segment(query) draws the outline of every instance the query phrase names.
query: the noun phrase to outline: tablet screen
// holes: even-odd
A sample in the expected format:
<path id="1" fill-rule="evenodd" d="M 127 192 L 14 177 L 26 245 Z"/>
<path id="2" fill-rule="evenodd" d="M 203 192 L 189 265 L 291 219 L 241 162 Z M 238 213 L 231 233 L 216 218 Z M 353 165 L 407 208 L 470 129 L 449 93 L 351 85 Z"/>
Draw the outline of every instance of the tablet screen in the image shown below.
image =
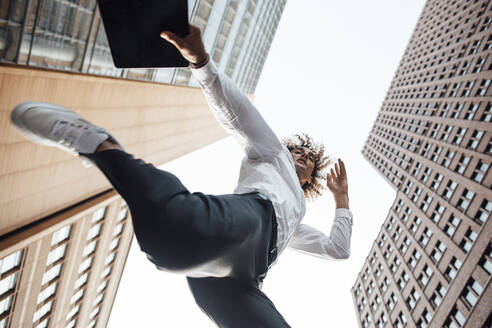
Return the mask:
<path id="1" fill-rule="evenodd" d="M 167 30 L 182 36 L 188 34 L 188 14 L 187 1 L 183 0 L 97 0 L 115 66 L 119 68 L 145 68 L 168 67 L 185 67 L 189 64 L 174 46 L 160 37 L 161 32 Z"/>

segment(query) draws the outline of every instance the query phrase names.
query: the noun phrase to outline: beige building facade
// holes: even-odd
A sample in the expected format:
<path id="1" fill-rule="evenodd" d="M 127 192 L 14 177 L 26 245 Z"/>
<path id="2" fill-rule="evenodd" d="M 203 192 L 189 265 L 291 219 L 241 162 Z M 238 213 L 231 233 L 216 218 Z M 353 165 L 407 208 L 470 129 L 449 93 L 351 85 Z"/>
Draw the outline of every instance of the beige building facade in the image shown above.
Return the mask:
<path id="1" fill-rule="evenodd" d="M 130 216 L 126 205 L 115 191 L 109 191 L 83 202 L 14 233 L 1 237 L 0 246 L 0 327 L 105 327 L 106 325 L 132 240 L 133 232 Z"/>
<path id="2" fill-rule="evenodd" d="M 431 328 L 492 327 L 492 290 L 490 283 L 492 272 L 492 175 L 490 169 L 492 158 L 492 36 L 492 2 L 482 0 L 456 1 L 448 0 L 427 0 L 362 152 L 366 159 L 397 192 L 395 200 L 351 291 L 359 327 L 427 327 Z"/>

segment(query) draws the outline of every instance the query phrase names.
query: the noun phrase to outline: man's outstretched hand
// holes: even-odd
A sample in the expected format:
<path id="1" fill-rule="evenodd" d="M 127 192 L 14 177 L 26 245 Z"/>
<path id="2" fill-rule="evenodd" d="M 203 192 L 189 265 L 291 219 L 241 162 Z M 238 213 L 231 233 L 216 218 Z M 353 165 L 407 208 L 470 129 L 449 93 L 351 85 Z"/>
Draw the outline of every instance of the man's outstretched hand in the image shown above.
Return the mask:
<path id="1" fill-rule="evenodd" d="M 336 204 L 336 208 L 349 208 L 348 201 L 348 187 L 346 171 L 345 166 L 342 160 L 338 158 L 338 163 L 335 163 L 335 170 L 332 168 L 327 176 L 327 185 L 328 189 L 332 192 L 335 199 Z"/>
<path id="2" fill-rule="evenodd" d="M 174 45 L 185 59 L 189 61 L 192 67 L 197 68 L 205 65 L 208 61 L 209 57 L 206 51 L 202 40 L 200 28 L 190 24 L 189 29 L 189 34 L 184 37 L 180 37 L 173 33 L 168 31 L 161 32 L 160 36 L 167 41 Z"/>

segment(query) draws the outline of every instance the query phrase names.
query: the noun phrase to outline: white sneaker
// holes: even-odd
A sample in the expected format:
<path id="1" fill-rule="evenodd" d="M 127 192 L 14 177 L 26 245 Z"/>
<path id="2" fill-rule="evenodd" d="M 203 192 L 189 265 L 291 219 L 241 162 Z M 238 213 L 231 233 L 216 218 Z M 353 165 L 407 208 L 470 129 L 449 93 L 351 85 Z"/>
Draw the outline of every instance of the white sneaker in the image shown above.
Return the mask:
<path id="1" fill-rule="evenodd" d="M 11 113 L 11 121 L 23 136 L 37 144 L 61 148 L 61 149 L 73 154 L 84 153 L 93 153 L 102 142 L 111 137 L 114 140 L 110 134 L 103 129 L 96 126 L 85 120 L 77 114 L 63 107 L 51 104 L 39 102 L 25 102 L 16 106 Z"/>

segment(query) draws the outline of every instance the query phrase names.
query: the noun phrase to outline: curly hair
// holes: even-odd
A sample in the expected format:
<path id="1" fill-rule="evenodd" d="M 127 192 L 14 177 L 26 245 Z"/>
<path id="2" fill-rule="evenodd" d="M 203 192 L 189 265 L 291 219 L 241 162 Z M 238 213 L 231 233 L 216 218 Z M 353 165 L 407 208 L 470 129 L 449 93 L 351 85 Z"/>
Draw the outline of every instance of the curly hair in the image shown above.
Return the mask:
<path id="1" fill-rule="evenodd" d="M 324 145 L 319 143 L 314 142 L 312 138 L 303 132 L 302 134 L 297 134 L 283 139 L 282 143 L 291 151 L 297 148 L 305 147 L 314 153 L 315 160 L 314 161 L 314 168 L 312 174 L 312 182 L 306 182 L 302 187 L 305 197 L 309 200 L 313 200 L 320 196 L 325 188 L 325 184 L 323 183 L 326 179 L 326 175 L 323 171 L 324 169 L 335 162 L 333 158 L 325 153 Z"/>

